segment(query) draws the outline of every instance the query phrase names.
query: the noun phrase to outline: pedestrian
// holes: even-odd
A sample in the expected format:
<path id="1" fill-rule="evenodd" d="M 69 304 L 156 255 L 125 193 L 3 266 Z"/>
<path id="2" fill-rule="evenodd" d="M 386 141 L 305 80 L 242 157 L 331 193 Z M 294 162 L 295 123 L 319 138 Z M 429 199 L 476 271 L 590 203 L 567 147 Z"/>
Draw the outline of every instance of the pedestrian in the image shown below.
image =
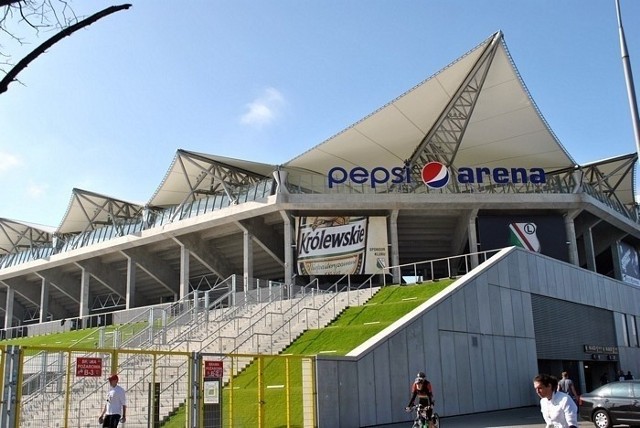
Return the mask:
<path id="1" fill-rule="evenodd" d="M 617 375 L 617 380 L 619 381 L 623 381 L 625 380 L 625 376 L 623 371 L 622 370 L 618 370 Z"/>
<path id="2" fill-rule="evenodd" d="M 117 374 L 113 374 L 108 379 L 110 386 L 105 405 L 98 419 L 103 428 L 116 428 L 120 422 L 125 423 L 126 421 L 126 412 L 127 408 L 126 401 L 126 394 L 124 389 L 118 385 L 119 378 Z"/>
<path id="3" fill-rule="evenodd" d="M 574 384 L 570 378 L 567 371 L 563 371 L 561 375 L 562 377 L 558 384 L 557 390 L 565 393 L 569 395 L 574 401 L 574 402 L 578 403 L 578 395 L 575 388 Z"/>
<path id="4" fill-rule="evenodd" d="M 608 376 L 606 372 L 603 372 L 600 378 L 600 382 L 601 386 L 602 386 L 608 383 Z"/>
<path id="5" fill-rule="evenodd" d="M 630 371 L 627 371 L 627 373 L 624 377 L 625 380 L 633 380 L 634 378 Z"/>
<path id="6" fill-rule="evenodd" d="M 570 396 L 558 390 L 558 380 L 554 377 L 547 374 L 539 374 L 533 380 L 534 389 L 540 398 L 540 409 L 547 426 L 562 428 L 578 428 L 578 411 L 576 403 L 572 400 Z"/>

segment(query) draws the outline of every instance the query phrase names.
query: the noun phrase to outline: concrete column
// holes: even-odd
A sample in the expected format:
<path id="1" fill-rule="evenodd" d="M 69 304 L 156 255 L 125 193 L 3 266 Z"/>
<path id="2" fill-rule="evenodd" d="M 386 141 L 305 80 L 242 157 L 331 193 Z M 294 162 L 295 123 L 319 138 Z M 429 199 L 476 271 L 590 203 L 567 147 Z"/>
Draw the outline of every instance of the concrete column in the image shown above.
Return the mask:
<path id="1" fill-rule="evenodd" d="M 620 246 L 620 241 L 618 240 L 611 244 L 612 262 L 613 262 L 614 278 L 620 281 L 623 280 L 621 267 Z"/>
<path id="2" fill-rule="evenodd" d="M 81 283 L 80 300 L 79 317 L 84 318 L 90 314 L 89 302 L 90 282 L 90 278 L 91 276 L 87 270 L 83 268 L 81 270 Z"/>
<path id="3" fill-rule="evenodd" d="M 45 278 L 41 278 L 41 288 L 40 307 L 40 311 L 39 322 L 41 323 L 47 321 L 48 308 L 49 298 L 49 292 L 50 282 Z"/>
<path id="4" fill-rule="evenodd" d="M 5 316 L 4 328 L 6 329 L 12 327 L 13 313 L 14 302 L 15 296 L 15 291 L 12 287 L 7 287 L 6 290 Z"/>
<path id="5" fill-rule="evenodd" d="M 470 215 L 468 223 L 468 231 L 469 253 L 475 253 L 480 250 L 477 235 L 476 218 L 477 220 L 477 210 L 475 215 Z M 470 268 L 473 269 L 479 265 L 479 259 L 478 254 L 472 254 L 470 257 Z"/>
<path id="6" fill-rule="evenodd" d="M 190 252 L 185 246 L 181 245 L 180 248 L 180 294 L 179 298 L 181 299 L 185 297 L 189 292 L 189 277 L 190 275 L 189 268 Z"/>
<path id="7" fill-rule="evenodd" d="M 244 291 L 249 290 L 253 288 L 253 241 L 252 236 L 249 232 L 245 230 L 243 234 L 243 279 Z"/>
<path id="8" fill-rule="evenodd" d="M 292 226 L 290 217 L 286 211 L 279 211 L 282 217 L 284 222 L 284 251 L 285 263 L 284 282 L 287 284 L 292 284 L 294 276 L 294 246 Z"/>
<path id="9" fill-rule="evenodd" d="M 126 296 L 126 309 L 130 309 L 135 307 L 135 295 L 136 273 L 136 263 L 131 257 L 127 257 L 127 263 Z"/>
<path id="10" fill-rule="evenodd" d="M 587 269 L 596 272 L 596 264 L 594 248 L 592 229 L 593 228 L 589 227 L 585 231 L 583 235 L 585 246 L 585 254 L 587 265 Z"/>
<path id="11" fill-rule="evenodd" d="M 393 279 L 393 284 L 400 284 L 402 280 L 401 275 L 401 271 L 399 267 L 396 267 L 400 264 L 399 257 L 399 243 L 397 225 L 397 221 L 399 214 L 399 210 L 392 210 L 389 217 L 390 258 L 390 262 L 391 266 L 397 266 L 392 268 L 391 272 Z"/>
<path id="12" fill-rule="evenodd" d="M 575 228 L 574 219 L 577 214 L 577 211 L 575 214 L 571 213 L 566 213 L 564 216 L 566 234 L 567 240 L 568 250 L 569 262 L 574 265 L 579 266 L 579 261 L 577 245 Z"/>

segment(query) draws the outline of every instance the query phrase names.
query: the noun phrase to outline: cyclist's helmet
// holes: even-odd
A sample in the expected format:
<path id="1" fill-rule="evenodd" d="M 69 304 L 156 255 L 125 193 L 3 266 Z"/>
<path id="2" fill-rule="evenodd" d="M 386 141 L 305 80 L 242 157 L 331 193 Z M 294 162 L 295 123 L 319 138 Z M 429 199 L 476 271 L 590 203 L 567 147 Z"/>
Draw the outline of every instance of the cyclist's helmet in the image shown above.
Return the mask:
<path id="1" fill-rule="evenodd" d="M 418 372 L 416 376 L 416 378 L 414 382 L 417 383 L 423 382 L 426 380 L 426 376 L 424 372 Z"/>

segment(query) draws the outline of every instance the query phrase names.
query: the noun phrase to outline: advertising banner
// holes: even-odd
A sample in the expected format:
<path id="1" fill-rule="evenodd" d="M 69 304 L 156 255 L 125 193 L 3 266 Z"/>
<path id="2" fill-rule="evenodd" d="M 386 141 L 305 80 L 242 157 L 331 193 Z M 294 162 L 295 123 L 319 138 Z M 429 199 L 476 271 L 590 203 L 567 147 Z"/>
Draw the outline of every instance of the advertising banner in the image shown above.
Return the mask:
<path id="1" fill-rule="evenodd" d="M 385 217 L 348 216 L 328 217 L 296 217 L 296 245 L 297 273 L 301 275 L 349 275 L 383 273 L 382 269 L 388 265 L 387 226 Z"/>
<path id="2" fill-rule="evenodd" d="M 635 285 L 640 286 L 640 267 L 638 251 L 635 247 L 625 242 L 619 242 L 619 251 L 621 278 L 623 282 Z"/>
<path id="3" fill-rule="evenodd" d="M 529 216 L 478 216 L 479 250 L 483 251 L 502 248 L 509 246 L 515 246 L 546 255 L 564 261 L 568 261 L 568 248 L 564 221 L 561 216 L 545 215 L 533 215 Z"/>

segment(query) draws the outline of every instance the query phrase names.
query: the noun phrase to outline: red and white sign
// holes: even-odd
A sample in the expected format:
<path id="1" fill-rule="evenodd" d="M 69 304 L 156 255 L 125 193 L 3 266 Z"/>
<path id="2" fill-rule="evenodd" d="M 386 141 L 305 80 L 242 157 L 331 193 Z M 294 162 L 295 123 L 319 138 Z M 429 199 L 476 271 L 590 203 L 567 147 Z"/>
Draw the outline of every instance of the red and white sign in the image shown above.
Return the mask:
<path id="1" fill-rule="evenodd" d="M 83 377 L 98 377 L 102 376 L 102 358 L 97 358 L 77 357 L 76 362 L 76 376 Z"/>
<path id="2" fill-rule="evenodd" d="M 223 376 L 223 361 L 210 361 L 204 360 L 204 379 L 221 379 Z"/>

